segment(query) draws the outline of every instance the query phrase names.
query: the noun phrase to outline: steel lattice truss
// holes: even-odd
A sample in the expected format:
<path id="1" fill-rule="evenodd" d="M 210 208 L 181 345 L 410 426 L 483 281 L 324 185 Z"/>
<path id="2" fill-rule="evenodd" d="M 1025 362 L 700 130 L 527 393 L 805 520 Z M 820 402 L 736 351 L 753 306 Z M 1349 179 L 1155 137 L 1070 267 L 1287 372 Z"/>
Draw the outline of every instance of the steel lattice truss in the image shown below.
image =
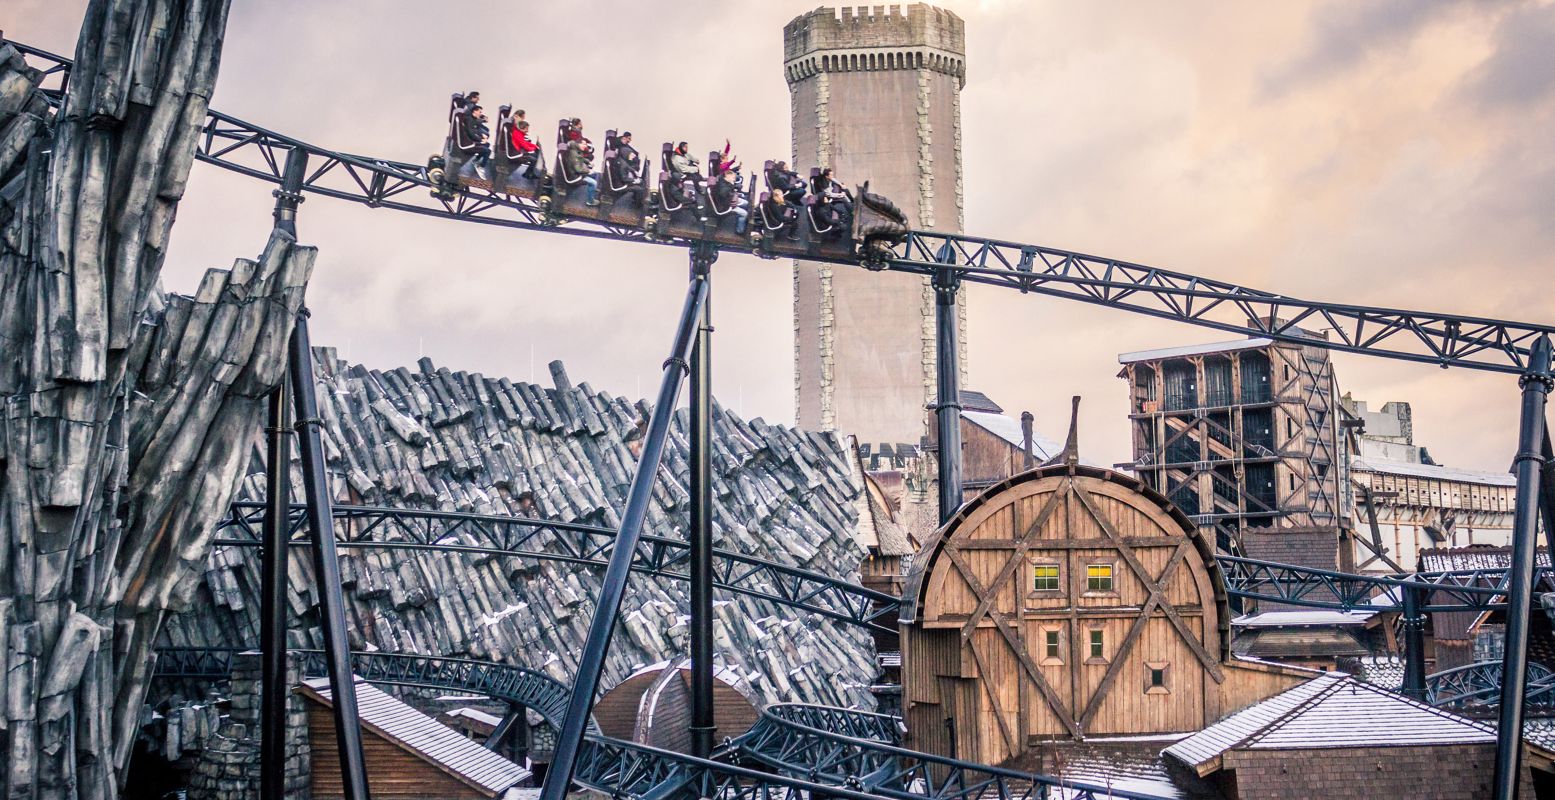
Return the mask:
<path id="1" fill-rule="evenodd" d="M 1417 573 L 1405 579 L 1338 572 L 1223 555 L 1216 555 L 1228 595 L 1257 600 L 1261 599 L 1308 607 L 1347 610 L 1402 611 L 1402 591 L 1413 590 L 1421 592 L 1421 611 L 1486 611 L 1503 605 L 1506 569 L 1492 569 Z M 1549 578 L 1552 574 L 1550 567 L 1537 567 L 1535 581 Z"/>
<path id="2" fill-rule="evenodd" d="M 854 788 L 873 796 L 905 800 L 1043 800 L 1052 797 L 1098 800 L 1106 798 L 1142 799 L 1156 797 L 1078 781 L 1070 781 L 1042 775 L 965 762 L 895 746 L 899 719 L 848 711 L 814 706 L 781 704 L 767 707 L 751 730 L 734 741 L 729 748 L 743 758 L 787 774 Z M 871 732 L 886 735 L 885 740 L 870 738 Z"/>
<path id="3" fill-rule="evenodd" d="M 337 538 L 341 547 L 426 550 L 553 560 L 604 568 L 616 542 L 615 529 L 555 521 L 466 513 L 339 505 L 333 507 Z M 851 624 L 894 633 L 900 598 L 818 573 L 716 548 L 713 555 L 716 587 Z M 688 579 L 689 547 L 684 541 L 654 536 L 643 536 L 632 564 L 633 571 L 683 581 Z M 214 545 L 260 547 L 263 502 L 237 502 L 217 527 Z M 291 544 L 306 547 L 310 537 L 304 505 L 292 505 L 288 520 Z"/>
<path id="4" fill-rule="evenodd" d="M 1184 273 L 1055 248 L 957 234 L 912 231 L 887 260 L 871 267 L 961 280 L 1084 302 L 1243 335 L 1300 342 L 1330 349 L 1426 363 L 1508 373 L 1524 373 L 1530 346 L 1540 335 L 1555 334 L 1555 327 L 1477 317 L 1305 300 Z M 303 191 L 381 208 L 478 223 L 637 242 L 690 246 L 697 240 L 652 238 L 640 229 L 580 218 L 549 217 L 531 202 L 468 190 L 447 201 L 432 196 L 433 185 L 423 165 L 330 151 L 211 110 L 196 152 L 198 159 L 253 178 L 279 184 L 286 153 L 296 148 L 308 152 L 313 165 L 304 182 Z M 49 71 L 67 77 L 70 60 L 33 48 L 11 43 Z M 862 260 L 821 256 L 811 259 L 860 266 Z M 1304 336 L 1297 328 L 1329 331 L 1327 340 Z"/>
<path id="5" fill-rule="evenodd" d="M 1429 704 L 1440 707 L 1491 709 L 1498 707 L 1502 685 L 1503 666 L 1500 661 L 1486 661 L 1463 666 L 1427 675 L 1426 699 Z M 1555 704 L 1555 672 L 1538 662 L 1529 662 L 1525 698 L 1527 704 L 1546 708 Z"/>
<path id="6" fill-rule="evenodd" d="M 1155 796 L 1113 791 L 1064 782 L 1062 792 L 1051 791 L 1061 784 L 1055 779 L 1000 770 L 890 747 L 892 753 L 930 760 L 934 767 L 948 766 L 952 772 L 933 795 L 924 792 L 928 782 L 919 782 L 916 793 L 903 794 L 865 789 L 848 774 L 813 769 L 803 762 L 774 763 L 773 755 L 761 760 L 787 774 L 775 774 L 723 761 L 707 760 L 605 737 L 592 724 L 573 779 L 581 785 L 613 796 L 672 800 L 810 800 L 821 796 L 854 800 L 878 800 L 881 796 L 942 800 L 976 800 L 1001 798 L 1100 800 L 1107 797 L 1158 800 Z M 554 726 L 560 726 L 568 694 L 567 686 L 542 673 L 508 664 L 467 659 L 380 652 L 352 652 L 352 671 L 366 682 L 476 693 L 533 709 Z M 820 707 L 776 706 L 772 710 L 796 721 L 787 728 L 805 737 L 820 732 L 808 725 L 834 724 L 843 738 L 861 735 L 899 736 L 900 722 L 896 717 Z M 226 678 L 230 673 L 230 657 L 237 649 L 166 648 L 159 650 L 155 676 L 167 678 Z M 305 675 L 325 674 L 324 653 L 300 650 Z M 1000 787 L 1012 787 L 1024 784 L 1021 792 L 992 793 Z M 724 757 L 746 756 L 746 751 L 730 747 Z M 966 778 L 997 774 L 997 780 L 970 780 Z"/>

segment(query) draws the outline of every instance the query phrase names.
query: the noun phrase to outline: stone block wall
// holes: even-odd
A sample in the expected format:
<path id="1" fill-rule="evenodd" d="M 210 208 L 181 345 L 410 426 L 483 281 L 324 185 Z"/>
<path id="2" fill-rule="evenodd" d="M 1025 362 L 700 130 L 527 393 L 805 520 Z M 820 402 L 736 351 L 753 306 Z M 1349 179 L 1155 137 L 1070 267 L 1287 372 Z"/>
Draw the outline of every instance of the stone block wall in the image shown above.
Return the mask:
<path id="1" fill-rule="evenodd" d="M 260 793 L 260 714 L 262 665 L 259 652 L 246 652 L 234 655 L 231 677 L 230 712 L 204 744 L 189 784 L 187 800 L 258 800 Z M 310 786 L 310 755 L 306 701 L 301 695 L 289 691 L 287 704 L 285 785 L 287 798 L 306 800 Z M 286 685 L 290 687 L 298 686 L 301 677 L 297 660 L 293 658 L 288 668 Z"/>
<path id="2" fill-rule="evenodd" d="M 872 191 L 891 197 L 919 229 L 961 230 L 963 218 L 959 92 L 965 81 L 964 23 L 952 13 L 921 4 L 905 7 L 821 9 L 798 17 L 785 27 L 785 75 L 791 91 L 793 166 L 805 175 L 812 166 L 833 167 L 835 178 L 850 186 L 869 182 Z M 924 405 L 935 397 L 935 354 L 934 293 L 926 278 L 796 262 L 794 279 L 795 377 L 796 416 L 801 427 L 851 434 L 867 445 L 917 445 L 927 431 Z M 958 306 L 960 370 L 966 382 L 965 303 Z"/>

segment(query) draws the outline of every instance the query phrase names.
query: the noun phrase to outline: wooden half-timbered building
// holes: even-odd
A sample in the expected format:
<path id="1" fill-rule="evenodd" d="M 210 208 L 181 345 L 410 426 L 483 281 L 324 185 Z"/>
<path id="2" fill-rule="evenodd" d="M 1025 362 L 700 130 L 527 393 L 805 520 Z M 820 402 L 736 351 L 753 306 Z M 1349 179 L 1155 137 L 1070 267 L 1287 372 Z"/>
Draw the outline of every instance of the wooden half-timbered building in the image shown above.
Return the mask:
<path id="1" fill-rule="evenodd" d="M 1196 731 L 1235 710 L 1312 677 L 1309 670 L 1232 659 L 1228 653 L 1229 618 L 1213 556 L 1215 545 L 1163 496 L 1123 473 L 1081 465 L 1070 451 L 1064 463 L 1031 470 L 994 485 L 966 505 L 914 558 L 902 617 L 904 710 L 913 747 L 986 763 L 1002 763 L 1047 740 Z"/>
<path id="2" fill-rule="evenodd" d="M 1217 532 L 1222 549 L 1237 546 L 1244 530 L 1265 528 L 1338 529 L 1350 525 L 1345 448 L 1333 365 L 1318 335 L 1312 344 L 1257 338 L 1121 354 L 1120 377 L 1128 381 L 1134 457 L 1128 467 L 1147 485 L 1171 499 L 1199 527 Z"/>

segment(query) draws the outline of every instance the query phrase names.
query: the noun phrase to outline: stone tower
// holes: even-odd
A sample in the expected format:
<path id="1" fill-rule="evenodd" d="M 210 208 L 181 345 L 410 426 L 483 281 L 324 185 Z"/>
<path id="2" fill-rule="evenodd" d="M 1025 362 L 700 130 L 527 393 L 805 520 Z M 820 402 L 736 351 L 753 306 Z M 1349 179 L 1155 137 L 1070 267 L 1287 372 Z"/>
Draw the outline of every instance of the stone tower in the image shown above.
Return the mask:
<path id="1" fill-rule="evenodd" d="M 872 191 L 889 196 L 919 229 L 962 230 L 962 174 L 959 92 L 964 84 L 964 22 L 953 13 L 923 4 L 830 9 L 821 8 L 795 18 L 784 27 L 785 74 L 791 94 L 793 168 L 807 176 L 812 165 L 832 166 L 836 177 L 851 187 L 870 180 Z M 934 294 L 926 278 L 796 261 L 794 279 L 796 421 L 802 428 L 856 435 L 860 444 L 918 444 L 927 430 L 926 404 L 935 396 Z M 965 346 L 959 348 L 964 382 Z M 963 307 L 960 341 L 966 340 Z"/>

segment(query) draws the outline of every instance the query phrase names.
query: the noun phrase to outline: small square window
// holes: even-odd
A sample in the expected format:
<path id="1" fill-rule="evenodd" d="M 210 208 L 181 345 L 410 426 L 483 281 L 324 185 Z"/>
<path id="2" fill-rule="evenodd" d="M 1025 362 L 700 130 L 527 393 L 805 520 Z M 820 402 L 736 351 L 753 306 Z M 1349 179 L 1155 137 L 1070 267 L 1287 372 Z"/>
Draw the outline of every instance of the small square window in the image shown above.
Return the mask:
<path id="1" fill-rule="evenodd" d="M 1060 635 L 1058 630 L 1048 630 L 1044 632 L 1044 643 L 1045 657 L 1055 659 L 1060 658 Z"/>
<path id="2" fill-rule="evenodd" d="M 1170 663 L 1164 662 L 1148 662 L 1144 663 L 1145 669 L 1144 693 L 1148 695 L 1159 694 L 1170 694 L 1169 682 L 1170 674 Z"/>
<path id="3" fill-rule="evenodd" d="M 1104 632 L 1099 629 L 1092 629 L 1089 634 L 1090 659 L 1104 659 Z"/>
<path id="4" fill-rule="evenodd" d="M 1112 564 L 1091 564 L 1087 566 L 1086 585 L 1088 592 L 1110 592 L 1114 590 L 1113 569 Z"/>
<path id="5" fill-rule="evenodd" d="M 1042 592 L 1054 592 L 1060 590 L 1060 581 L 1059 566 L 1055 564 L 1036 564 L 1033 568 L 1033 591 Z"/>

